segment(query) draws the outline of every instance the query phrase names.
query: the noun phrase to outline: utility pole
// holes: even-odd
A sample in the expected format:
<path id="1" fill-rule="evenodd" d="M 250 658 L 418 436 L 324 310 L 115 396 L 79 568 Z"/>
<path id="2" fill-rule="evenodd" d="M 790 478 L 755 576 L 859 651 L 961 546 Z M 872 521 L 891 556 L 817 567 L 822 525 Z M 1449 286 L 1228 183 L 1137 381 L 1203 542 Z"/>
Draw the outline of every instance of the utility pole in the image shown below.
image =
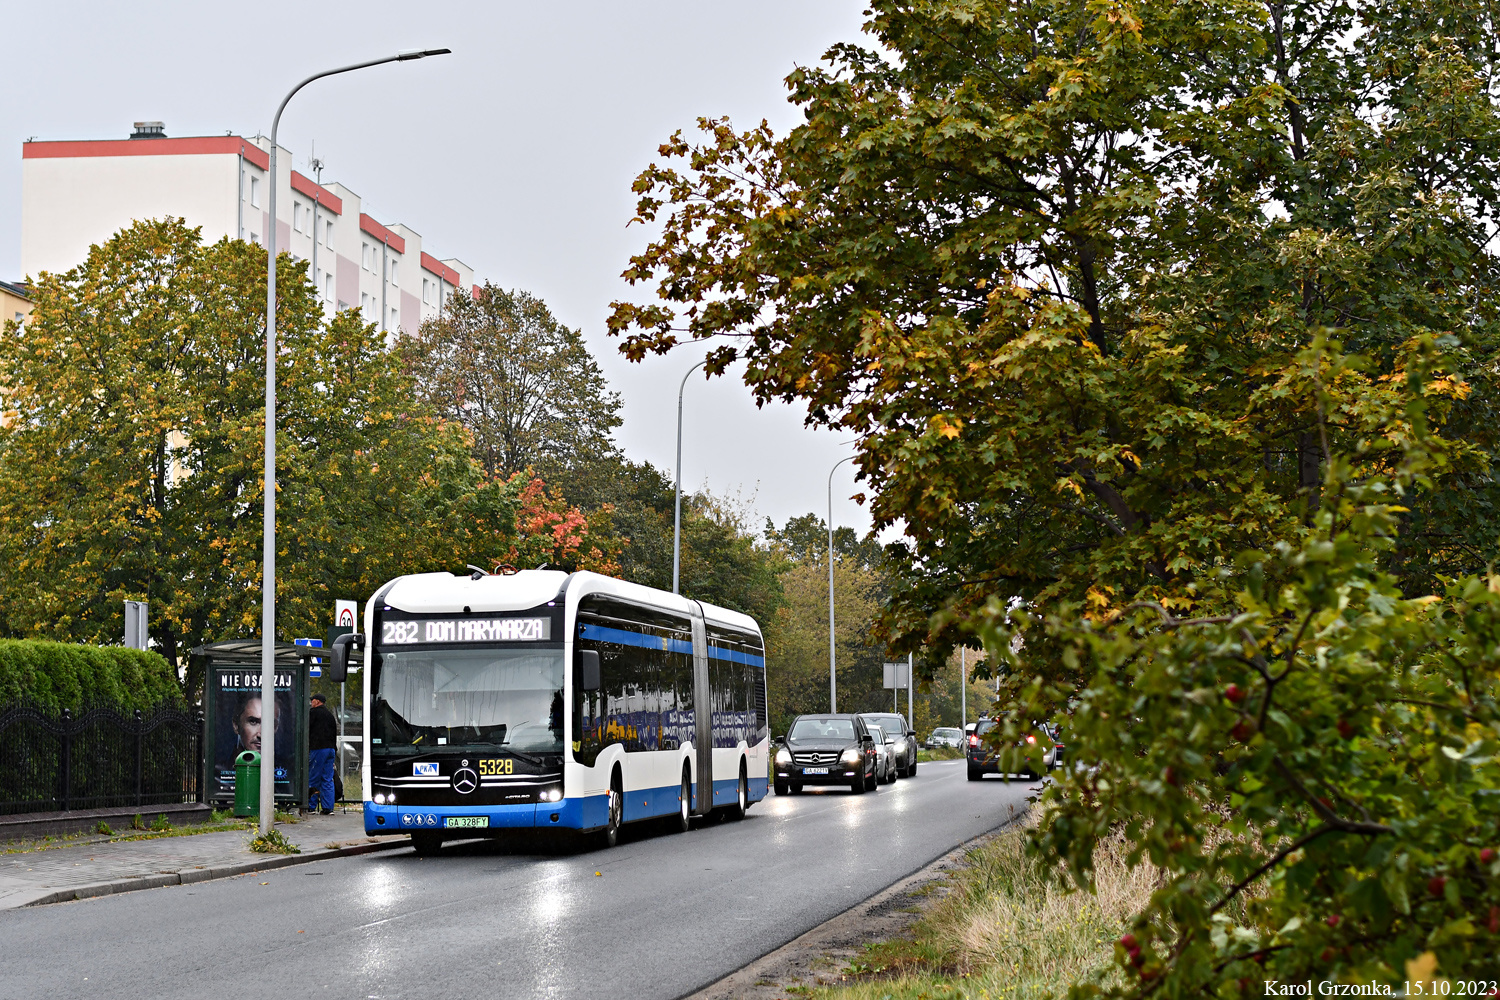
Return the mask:
<path id="1" fill-rule="evenodd" d="M 830 471 L 828 481 L 828 562 L 829 584 L 828 612 L 829 616 L 829 667 L 830 713 L 837 713 L 835 634 L 834 577 L 833 522 L 831 494 L 831 485 L 833 474 L 840 465 L 853 460 L 853 455 L 837 461 Z"/>
<path id="2" fill-rule="evenodd" d="M 967 722 L 966 699 L 967 688 L 966 673 L 966 647 L 960 647 L 961 659 L 961 730 L 966 729 Z"/>

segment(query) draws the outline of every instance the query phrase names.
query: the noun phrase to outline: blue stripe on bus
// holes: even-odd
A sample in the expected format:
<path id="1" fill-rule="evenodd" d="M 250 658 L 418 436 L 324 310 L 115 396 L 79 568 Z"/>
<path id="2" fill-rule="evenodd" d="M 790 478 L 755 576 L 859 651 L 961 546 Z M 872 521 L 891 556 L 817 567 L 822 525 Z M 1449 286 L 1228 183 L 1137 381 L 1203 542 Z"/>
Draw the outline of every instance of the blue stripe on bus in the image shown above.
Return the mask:
<path id="1" fill-rule="evenodd" d="M 709 656 L 742 664 L 764 668 L 764 658 L 759 656 L 721 647 L 709 645 Z"/>
<path id="2" fill-rule="evenodd" d="M 690 641 L 650 635 L 588 623 L 579 623 L 579 637 L 596 641 L 641 647 L 691 655 L 693 646 Z M 764 668 L 765 662 L 763 657 L 709 644 L 708 656 L 732 662 Z"/>

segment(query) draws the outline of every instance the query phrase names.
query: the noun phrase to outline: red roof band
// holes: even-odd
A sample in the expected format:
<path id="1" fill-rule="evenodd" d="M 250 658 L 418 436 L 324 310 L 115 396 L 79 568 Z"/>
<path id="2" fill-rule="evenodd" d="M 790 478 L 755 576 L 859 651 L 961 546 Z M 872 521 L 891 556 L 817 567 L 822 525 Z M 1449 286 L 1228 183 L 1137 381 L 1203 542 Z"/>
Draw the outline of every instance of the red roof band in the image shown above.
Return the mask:
<path id="1" fill-rule="evenodd" d="M 461 280 L 459 273 L 451 267 L 443 263 L 424 251 L 421 255 L 421 266 L 444 281 L 451 285 L 458 286 Z"/>
<path id="2" fill-rule="evenodd" d="M 405 253 L 405 242 L 403 238 L 382 225 L 367 214 L 361 212 L 360 219 L 360 226 L 361 230 L 375 237 L 399 253 Z"/>
<path id="3" fill-rule="evenodd" d="M 315 201 L 319 206 L 339 215 L 343 214 L 342 199 L 293 169 L 290 176 L 292 189 Z"/>
<path id="4" fill-rule="evenodd" d="M 238 154 L 262 169 L 269 169 L 269 156 L 267 152 L 237 136 L 215 136 L 153 139 L 54 141 L 36 141 L 23 143 L 22 159 L 162 155 Z"/>

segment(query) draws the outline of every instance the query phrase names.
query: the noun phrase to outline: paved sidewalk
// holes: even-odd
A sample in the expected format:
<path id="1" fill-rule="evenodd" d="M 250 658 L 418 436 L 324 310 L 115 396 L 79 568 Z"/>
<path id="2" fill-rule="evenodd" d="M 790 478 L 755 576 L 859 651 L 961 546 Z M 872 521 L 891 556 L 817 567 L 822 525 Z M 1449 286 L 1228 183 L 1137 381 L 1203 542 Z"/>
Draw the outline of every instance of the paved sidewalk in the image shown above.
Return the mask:
<path id="1" fill-rule="evenodd" d="M 0 855 L 0 910 L 174 884 L 187 884 L 214 878 L 402 846 L 409 842 L 404 836 L 365 837 L 362 812 L 352 811 L 325 816 L 309 816 L 294 824 L 279 824 L 278 829 L 304 852 L 297 855 L 258 854 L 247 849 L 252 832 L 238 830 L 142 840 L 104 842 Z"/>

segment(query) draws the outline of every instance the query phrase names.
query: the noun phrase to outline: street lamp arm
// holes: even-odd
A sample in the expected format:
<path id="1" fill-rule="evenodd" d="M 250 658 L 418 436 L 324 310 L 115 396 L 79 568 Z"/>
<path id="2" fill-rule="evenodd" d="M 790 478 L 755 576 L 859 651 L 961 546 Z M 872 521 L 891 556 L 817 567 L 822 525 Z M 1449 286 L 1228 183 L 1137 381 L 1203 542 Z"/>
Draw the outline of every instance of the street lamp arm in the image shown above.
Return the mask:
<path id="1" fill-rule="evenodd" d="M 681 524 L 680 511 L 682 440 L 682 420 L 683 398 L 686 382 L 691 374 L 707 363 L 705 358 L 691 367 L 683 377 L 679 389 L 677 417 L 676 462 L 674 473 L 675 482 L 674 495 L 674 536 L 673 559 L 673 580 L 672 591 L 674 595 L 679 593 L 680 557 L 680 528 Z"/>
<path id="2" fill-rule="evenodd" d="M 422 50 L 403 50 L 395 55 L 382 57 L 321 72 L 308 77 L 299 83 L 288 92 L 278 108 L 274 118 L 271 136 L 274 144 L 282 113 L 293 96 L 307 85 L 319 79 L 391 62 L 412 60 L 452 53 L 449 48 Z"/>

